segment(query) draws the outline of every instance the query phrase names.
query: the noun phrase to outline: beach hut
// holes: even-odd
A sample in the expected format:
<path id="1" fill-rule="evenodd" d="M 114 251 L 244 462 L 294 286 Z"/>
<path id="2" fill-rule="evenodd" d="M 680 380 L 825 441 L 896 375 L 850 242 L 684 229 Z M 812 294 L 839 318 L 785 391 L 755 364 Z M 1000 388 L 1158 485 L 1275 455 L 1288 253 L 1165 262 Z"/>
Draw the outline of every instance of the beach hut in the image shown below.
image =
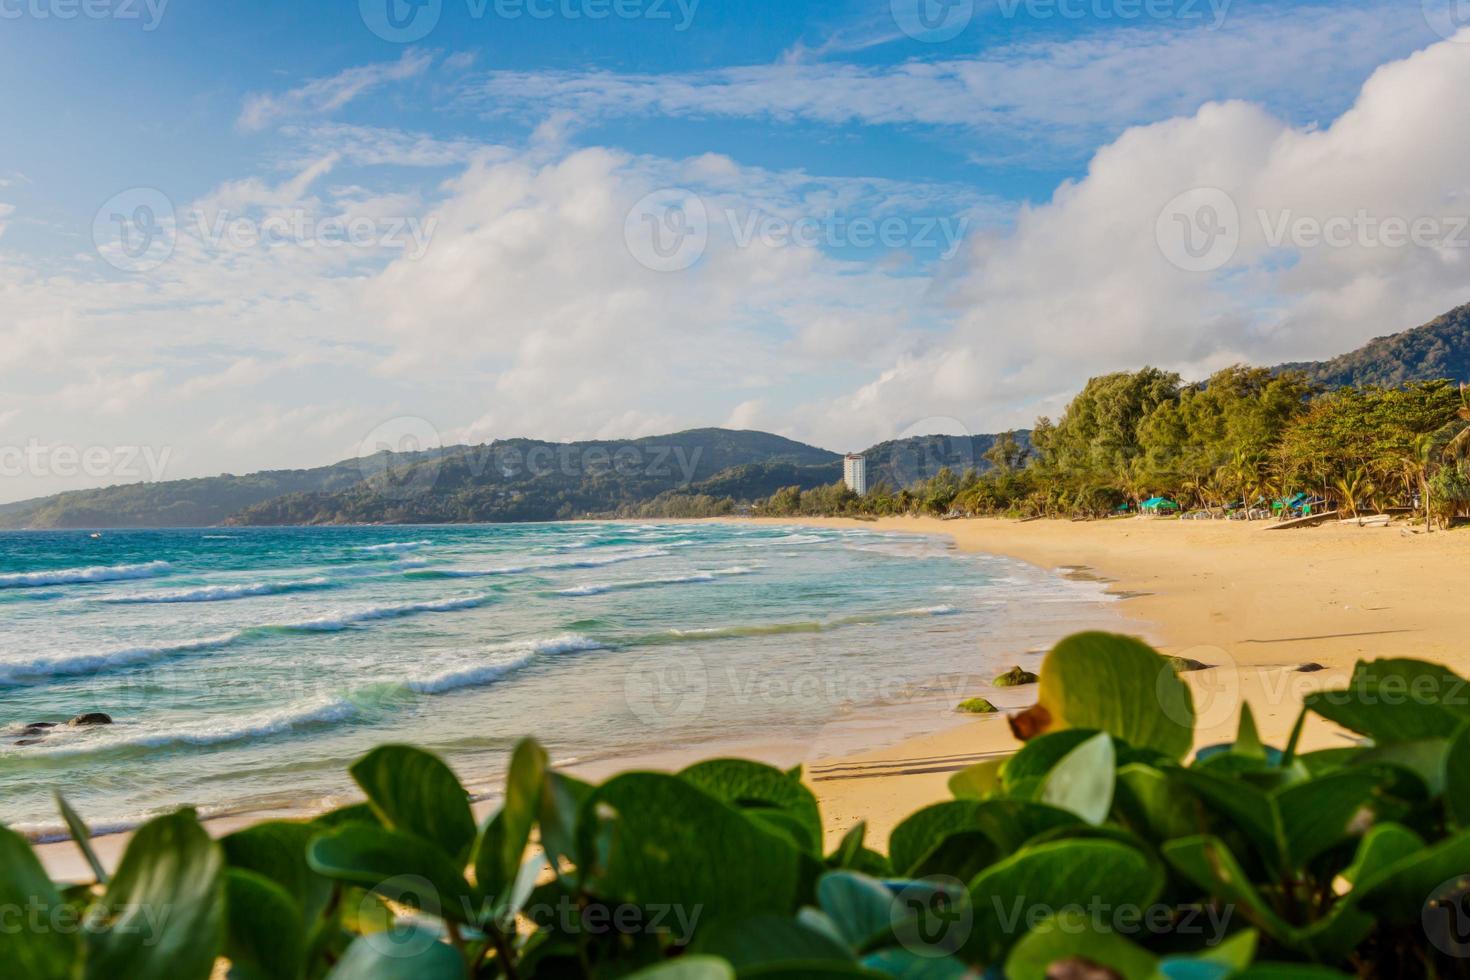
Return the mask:
<path id="1" fill-rule="evenodd" d="M 1143 503 L 1140 508 L 1143 513 L 1155 516 L 1168 513 L 1173 513 L 1179 510 L 1178 504 L 1164 497 L 1155 496 Z"/>

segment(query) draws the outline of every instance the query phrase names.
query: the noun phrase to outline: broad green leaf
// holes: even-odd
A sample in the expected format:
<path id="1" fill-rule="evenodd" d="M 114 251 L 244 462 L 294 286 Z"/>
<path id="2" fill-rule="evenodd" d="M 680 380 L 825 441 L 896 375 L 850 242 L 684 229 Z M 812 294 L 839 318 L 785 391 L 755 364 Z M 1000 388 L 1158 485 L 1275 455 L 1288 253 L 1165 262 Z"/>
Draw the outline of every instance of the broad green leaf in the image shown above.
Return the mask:
<path id="1" fill-rule="evenodd" d="M 1117 803 L 1129 823 L 1141 832 L 1158 840 L 1165 840 L 1188 835 L 1197 832 L 1190 800 L 1171 786 L 1167 776 L 1155 767 L 1140 763 L 1132 763 L 1120 768 L 1117 773 Z"/>
<path id="2" fill-rule="evenodd" d="M 873 980 L 887 980 L 887 975 L 869 970 L 856 964 L 842 964 L 830 961 L 804 961 L 755 967 L 740 973 L 741 980 L 748 978 L 755 980 L 821 980 L 825 978 L 869 978 Z"/>
<path id="3" fill-rule="evenodd" d="M 59 791 L 55 791 L 53 796 L 74 843 L 82 853 L 92 871 L 97 882 L 103 884 L 108 883 L 108 876 L 91 844 L 89 828 Z"/>
<path id="4" fill-rule="evenodd" d="M 1277 963 L 1257 963 L 1238 973 L 1233 974 L 1231 980 L 1351 980 L 1350 975 L 1329 968 L 1309 964 Z"/>
<path id="5" fill-rule="evenodd" d="M 1003 787 L 1013 795 L 1019 787 L 1031 780 L 1043 780 L 1057 763 L 1069 753 L 1098 734 L 1095 729 L 1071 728 L 1040 735 L 1026 742 L 1024 746 L 1007 760 L 1001 774 Z"/>
<path id="6" fill-rule="evenodd" d="M 932 805 L 916 811 L 895 827 L 889 837 L 889 857 L 895 871 L 900 875 L 912 876 L 914 868 L 949 835 L 966 831 L 978 830 L 976 819 L 980 804 L 969 800 L 953 800 Z"/>
<path id="7" fill-rule="evenodd" d="M 191 810 L 183 810 L 145 823 L 132 837 L 101 901 L 89 910 L 87 925 L 89 948 L 86 976 L 91 980 L 202 980 L 209 977 L 224 940 L 223 856 Z"/>
<path id="8" fill-rule="evenodd" d="M 849 947 L 860 953 L 876 940 L 891 931 L 894 923 L 894 895 L 880 881 L 852 872 L 840 871 L 825 874 L 818 883 L 818 902 L 822 910 L 838 928 Z"/>
<path id="9" fill-rule="evenodd" d="M 74 930 L 49 929 L 50 914 L 63 906 L 64 901 L 25 839 L 7 828 L 0 827 L 0 908 L 23 911 L 35 904 L 48 915 L 40 921 L 40 928 L 0 928 L 0 963 L 7 974 L 37 980 L 73 980 L 81 975 L 82 936 Z"/>
<path id="10" fill-rule="evenodd" d="M 863 852 L 867 826 L 866 821 L 860 821 L 845 833 L 832 854 L 828 856 L 827 863 L 830 868 L 853 868 Z"/>
<path id="11" fill-rule="evenodd" d="M 433 934 L 415 926 L 355 939 L 341 960 L 328 976 L 328 980 L 462 980 L 467 975 L 464 959 L 455 948 L 439 941 Z"/>
<path id="12" fill-rule="evenodd" d="M 1426 846 L 1420 836 L 1402 825 L 1394 823 L 1377 824 L 1363 836 L 1352 864 L 1341 873 L 1347 881 L 1355 883 L 1370 879 L 1381 870 L 1422 850 Z"/>
<path id="13" fill-rule="evenodd" d="M 945 837 L 908 870 L 907 876 L 911 878 L 927 878 L 935 876 L 946 876 L 962 881 L 968 881 L 992 864 L 1002 856 L 1001 850 L 989 836 L 977 829 L 952 833 Z"/>
<path id="14" fill-rule="evenodd" d="M 1459 725 L 1470 719 L 1470 689 L 1462 678 L 1439 665 L 1408 659 L 1384 659 L 1371 662 L 1358 662 L 1347 689 L 1316 692 L 1305 697 L 1304 703 L 1314 711 L 1348 729 L 1371 738 L 1380 745 L 1396 742 L 1448 737 L 1453 736 Z"/>
<path id="15" fill-rule="evenodd" d="M 788 917 L 769 915 L 760 915 L 748 919 L 728 920 L 702 932 L 690 953 L 721 957 L 741 972 L 750 967 L 783 962 L 832 960 L 851 963 L 853 955 L 847 945 L 825 932 Z"/>
<path id="16" fill-rule="evenodd" d="M 1470 828 L 1470 725 L 1462 725 L 1449 744 L 1444 760 L 1444 800 L 1447 817 L 1460 829 Z"/>
<path id="17" fill-rule="evenodd" d="M 594 787 L 588 783 L 555 771 L 549 771 L 543 788 L 538 811 L 538 820 L 540 843 L 555 868 L 562 859 L 574 862 L 577 854 L 577 821 L 582 804 L 591 794 Z"/>
<path id="18" fill-rule="evenodd" d="M 767 765 L 740 759 L 716 759 L 699 763 L 685 769 L 677 775 L 713 796 L 739 808 L 774 808 L 791 815 L 799 826 L 804 828 L 804 837 L 798 839 L 804 849 L 820 855 L 823 828 L 816 798 L 799 779 Z"/>
<path id="19" fill-rule="evenodd" d="M 1289 786 L 1272 794 L 1271 801 L 1279 816 L 1284 857 L 1295 868 L 1303 867 L 1313 858 L 1350 836 L 1353 822 L 1371 805 L 1374 791 L 1383 779 L 1381 773 L 1365 770 L 1350 770 L 1319 777 Z"/>
<path id="20" fill-rule="evenodd" d="M 1155 956 L 1131 940 L 1113 931 L 1097 931 L 1086 913 L 1076 910 L 1065 910 L 1046 919 L 1017 942 L 1005 962 L 1006 980 L 1047 980 L 1052 976 L 1051 965 L 1059 961 L 1078 957 L 1107 968 L 1126 980 L 1150 980 L 1159 962 Z"/>
<path id="21" fill-rule="evenodd" d="M 306 921 L 315 920 L 330 897 L 332 885 L 308 866 L 306 853 L 311 840 L 323 831 L 313 823 L 301 823 L 286 821 L 266 821 L 222 837 L 219 842 L 229 866 L 252 871 L 275 882 L 297 903 Z"/>
<path id="22" fill-rule="evenodd" d="M 958 799 L 983 799 L 998 790 L 1002 784 L 1002 770 L 1010 757 L 986 760 L 968 767 L 954 774 L 948 781 L 948 789 Z"/>
<path id="23" fill-rule="evenodd" d="M 415 835 L 364 824 L 350 823 L 316 838 L 308 850 L 308 863 L 317 873 L 370 890 L 392 901 L 403 903 L 458 922 L 469 923 L 477 920 L 482 912 L 479 895 L 466 881 L 457 864 L 445 855 L 443 851 Z"/>
<path id="24" fill-rule="evenodd" d="M 1088 739 L 1066 754 L 1051 770 L 1045 778 L 1039 797 L 1039 802 L 1075 813 L 1088 823 L 1096 825 L 1103 823 L 1112 807 L 1116 760 L 1111 736 L 1100 733 Z"/>
<path id="25" fill-rule="evenodd" d="M 1290 925 L 1280 918 L 1259 893 L 1228 847 L 1218 838 L 1206 834 L 1165 842 L 1161 848 L 1162 854 L 1184 877 L 1228 905 L 1239 908 L 1243 916 L 1255 926 L 1279 941 L 1284 941 L 1293 933 Z"/>
<path id="26" fill-rule="evenodd" d="M 305 946 L 305 934 L 300 907 L 285 890 L 269 878 L 251 871 L 232 867 L 225 872 L 228 925 L 224 954 L 231 960 L 231 977 L 252 980 L 292 980 L 302 975 Z"/>
<path id="27" fill-rule="evenodd" d="M 1446 761 L 1450 740 L 1445 738 L 1395 742 L 1361 751 L 1351 760 L 1352 767 L 1393 766 L 1411 773 L 1421 786 L 1420 791 L 1428 797 L 1438 797 L 1445 791 Z"/>
<path id="28" fill-rule="evenodd" d="M 1133 905 L 1141 908 L 1152 904 L 1163 889 L 1164 875 L 1155 861 L 1135 848 L 1110 840 L 1071 839 L 1031 845 L 985 870 L 971 883 L 970 890 L 975 919 L 973 935 L 965 950 L 984 964 L 998 964 L 1025 932 L 1037 911 L 1053 912 L 1077 902 L 1080 895 L 1105 906 Z"/>
<path id="29" fill-rule="evenodd" d="M 477 841 L 474 862 L 477 886 L 501 909 L 508 907 L 510 898 L 509 892 L 518 875 L 535 822 L 546 780 L 549 759 L 541 746 L 531 739 L 523 739 L 515 748 L 507 775 L 505 797 L 500 809 L 486 824 Z"/>
<path id="30" fill-rule="evenodd" d="M 878 973 L 901 980 L 965 980 L 975 976 L 964 963 L 952 957 L 937 957 L 921 955 L 904 949 L 890 948 L 872 953 L 861 960 L 861 966 Z"/>
<path id="31" fill-rule="evenodd" d="M 639 971 L 629 976 L 627 980 L 734 980 L 735 972 L 728 962 L 717 957 L 696 955 L 681 957 L 675 960 Z"/>
<path id="32" fill-rule="evenodd" d="M 467 861 L 476 833 L 468 795 L 450 768 L 438 757 L 419 749 L 401 745 L 387 745 L 376 748 L 351 766 L 351 774 L 366 795 L 375 814 L 387 828 L 417 835 L 457 860 Z"/>
<path id="33" fill-rule="evenodd" d="M 1419 923 L 1425 900 L 1445 883 L 1465 876 L 1470 868 L 1470 832 L 1463 832 L 1395 861 L 1362 878 L 1350 893 L 1359 907 L 1388 921 L 1398 924 Z"/>
<path id="34" fill-rule="evenodd" d="M 1284 858 L 1276 811 L 1268 794 L 1250 785 L 1215 774 L 1194 769 L 1177 768 L 1166 771 L 1170 780 L 1199 799 L 1210 813 L 1210 822 L 1221 832 L 1231 827 L 1244 834 L 1255 846 L 1263 859 L 1275 866 Z"/>
<path id="35" fill-rule="evenodd" d="M 1190 690 L 1167 660 L 1138 639 L 1114 634 L 1091 632 L 1077 634 L 1061 641 L 1048 654 L 1041 667 L 1037 706 L 1011 718 L 1012 726 L 1022 738 L 1070 728 L 1086 728 L 1104 731 L 1135 747 L 1155 749 L 1173 758 L 1182 758 L 1192 745 L 1195 714 Z"/>
<path id="36" fill-rule="evenodd" d="M 1033 838 L 1061 827 L 1080 824 L 1080 818 L 1073 813 L 1040 803 L 1019 800 L 991 799 L 977 804 L 974 815 L 974 826 L 992 840 L 1004 854 L 1018 850 Z"/>
<path id="37" fill-rule="evenodd" d="M 677 904 L 703 907 L 705 924 L 729 916 L 790 912 L 795 907 L 800 869 L 799 852 L 783 839 L 760 828 L 741 813 L 684 780 L 664 774 L 635 772 L 616 776 L 595 790 L 584 804 L 579 824 L 581 864 L 591 892 L 608 901 Z"/>

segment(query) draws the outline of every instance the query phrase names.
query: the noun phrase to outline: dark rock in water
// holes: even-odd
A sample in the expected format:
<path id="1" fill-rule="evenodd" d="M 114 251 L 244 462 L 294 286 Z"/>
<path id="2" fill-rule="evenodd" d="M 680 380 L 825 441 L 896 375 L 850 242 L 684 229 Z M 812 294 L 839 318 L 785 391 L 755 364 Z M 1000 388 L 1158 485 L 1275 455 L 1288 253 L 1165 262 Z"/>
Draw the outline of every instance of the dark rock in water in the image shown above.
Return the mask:
<path id="1" fill-rule="evenodd" d="M 67 722 L 67 726 L 74 727 L 112 724 L 113 720 L 110 715 L 102 712 L 91 712 L 75 716 Z"/>
<path id="2" fill-rule="evenodd" d="M 1294 671 L 1308 673 L 1321 671 L 1326 669 L 1322 664 L 1314 662 L 1310 662 L 1298 666 Z"/>
<path id="3" fill-rule="evenodd" d="M 1211 666 L 1200 661 L 1190 658 L 1178 656 L 1168 656 L 1166 658 L 1177 672 L 1189 672 L 1207 669 Z"/>
<path id="4" fill-rule="evenodd" d="M 13 744 L 20 746 L 26 746 L 40 743 L 42 739 L 38 737 L 36 738 L 25 738 L 17 740 Z"/>
<path id="5" fill-rule="evenodd" d="M 23 727 L 28 730 L 37 729 L 47 729 L 56 727 L 56 723 L 50 722 L 34 722 L 32 723 L 28 723 Z"/>
<path id="6" fill-rule="evenodd" d="M 1025 670 L 1018 665 L 1007 672 L 996 677 L 992 686 L 1001 687 L 1011 687 L 1038 683 L 1039 678 L 1037 674 Z"/>

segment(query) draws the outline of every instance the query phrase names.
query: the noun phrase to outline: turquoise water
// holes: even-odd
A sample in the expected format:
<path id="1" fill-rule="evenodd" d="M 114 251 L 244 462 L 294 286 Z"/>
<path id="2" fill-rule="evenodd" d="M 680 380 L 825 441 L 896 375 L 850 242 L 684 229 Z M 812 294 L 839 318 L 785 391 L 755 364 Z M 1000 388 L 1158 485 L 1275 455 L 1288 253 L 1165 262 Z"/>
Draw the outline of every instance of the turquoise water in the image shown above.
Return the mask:
<path id="1" fill-rule="evenodd" d="M 472 786 L 491 787 L 514 740 L 533 731 L 560 760 L 625 756 L 736 738 L 793 739 L 815 746 L 834 720 L 926 699 L 947 708 L 1001 668 L 1074 629 L 1097 622 L 1103 598 L 1097 585 L 1069 582 L 1005 558 L 959 554 L 934 538 L 860 531 L 731 524 L 592 523 L 496 526 L 319 528 L 0 533 L 0 822 L 43 836 L 58 827 L 50 792 L 60 788 L 89 822 L 110 830 L 185 803 L 212 814 L 280 807 L 326 807 L 352 795 L 345 767 L 373 744 L 406 740 L 444 753 Z M 21 725 L 107 711 L 113 726 L 58 729 L 33 744 L 19 745 Z"/>

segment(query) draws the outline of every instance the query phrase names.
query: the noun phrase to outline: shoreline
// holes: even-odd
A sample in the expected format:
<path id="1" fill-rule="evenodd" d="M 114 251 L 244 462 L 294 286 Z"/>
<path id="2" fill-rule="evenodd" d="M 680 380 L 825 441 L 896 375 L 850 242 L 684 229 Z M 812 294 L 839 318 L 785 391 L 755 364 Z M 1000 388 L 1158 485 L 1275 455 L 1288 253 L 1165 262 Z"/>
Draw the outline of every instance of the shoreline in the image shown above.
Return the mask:
<path id="1" fill-rule="evenodd" d="M 1405 535 L 1395 528 L 1330 527 L 1262 536 L 1266 525 L 1126 520 L 1080 522 L 896 517 L 875 519 L 799 518 L 712 518 L 796 527 L 834 527 L 941 536 L 960 551 L 1004 556 L 1070 579 L 1105 583 L 1121 631 L 1140 635 L 1164 652 L 1198 659 L 1213 668 L 1183 675 L 1193 688 L 1200 717 L 1196 746 L 1232 739 L 1241 699 L 1251 702 L 1263 738 L 1283 742 L 1306 692 L 1342 684 L 1358 657 L 1402 655 L 1440 660 L 1463 672 L 1470 655 L 1459 654 L 1454 583 L 1470 577 L 1470 534 Z M 1003 715 L 1034 701 L 1034 688 L 993 689 L 983 684 L 963 696 L 987 696 L 1003 710 L 994 716 L 971 718 L 956 715 L 929 696 L 891 707 L 905 722 L 854 718 L 844 746 L 742 736 L 650 754 L 573 760 L 563 767 L 588 779 L 631 768 L 672 768 L 715 755 L 740 754 L 785 766 L 800 762 L 822 808 L 830 845 L 862 818 L 868 822 L 870 845 L 882 846 L 895 823 L 926 804 L 949 798 L 947 778 L 968 764 L 1018 749 Z M 34 845 L 45 867 L 58 880 L 87 874 L 80 853 L 68 839 Z M 279 810 L 222 815 L 205 822 L 216 837 L 265 819 L 303 817 L 301 811 Z M 1306 725 L 1305 748 L 1344 744 L 1333 728 L 1315 717 Z M 105 864 L 114 864 L 131 834 L 122 831 L 93 839 Z M 492 811 L 498 794 L 490 793 L 475 804 L 477 819 Z M 1295 667 L 1313 661 L 1326 669 L 1296 674 Z"/>

